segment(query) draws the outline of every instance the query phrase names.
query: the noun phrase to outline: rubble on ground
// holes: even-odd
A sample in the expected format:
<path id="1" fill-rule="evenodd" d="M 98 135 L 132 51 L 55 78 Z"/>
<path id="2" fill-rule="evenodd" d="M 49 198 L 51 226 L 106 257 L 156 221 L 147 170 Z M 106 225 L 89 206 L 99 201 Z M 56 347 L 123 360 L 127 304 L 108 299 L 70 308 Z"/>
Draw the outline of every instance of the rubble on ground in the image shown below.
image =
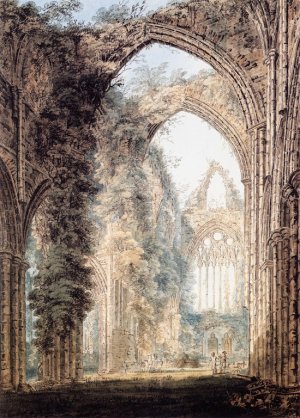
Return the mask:
<path id="1" fill-rule="evenodd" d="M 252 379 L 252 382 L 247 387 L 247 392 L 244 394 L 239 394 L 235 393 L 230 396 L 230 403 L 234 406 L 247 409 L 251 408 L 260 410 L 265 413 L 273 416 L 289 418 L 300 418 L 300 392 L 299 388 L 295 388 L 295 390 L 280 388 L 272 383 L 271 381 L 265 380 L 257 380 Z"/>

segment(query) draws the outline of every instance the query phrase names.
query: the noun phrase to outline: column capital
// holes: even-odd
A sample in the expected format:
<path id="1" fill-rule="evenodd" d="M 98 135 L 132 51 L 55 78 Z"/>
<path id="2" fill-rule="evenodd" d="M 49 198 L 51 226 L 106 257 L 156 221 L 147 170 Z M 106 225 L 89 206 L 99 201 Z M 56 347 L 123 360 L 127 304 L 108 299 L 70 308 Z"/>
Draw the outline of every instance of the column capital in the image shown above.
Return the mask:
<path id="1" fill-rule="evenodd" d="M 251 180 L 248 176 L 247 178 L 243 178 L 241 181 L 244 185 L 245 186 L 250 185 L 251 184 Z"/>
<path id="2" fill-rule="evenodd" d="M 289 179 L 289 183 L 297 192 L 299 196 L 300 193 L 300 169 L 297 169 L 291 174 Z"/>
<path id="3" fill-rule="evenodd" d="M 289 183 L 283 187 L 281 192 L 282 198 L 286 201 L 290 201 L 290 202 L 298 198 L 299 197 L 296 189 Z"/>
<path id="4" fill-rule="evenodd" d="M 270 49 L 268 50 L 270 51 L 267 51 L 266 57 L 264 61 L 267 66 L 269 66 L 271 61 L 272 59 L 272 61 L 277 58 L 278 53 L 277 53 L 276 49 L 272 48 Z"/>
<path id="5" fill-rule="evenodd" d="M 7 251 L 3 250 L 5 251 L 0 251 L 0 260 L 11 260 L 13 258 L 13 254 L 9 251 Z"/>
<path id="6" fill-rule="evenodd" d="M 268 52 L 269 59 L 270 58 L 274 58 L 274 57 L 276 58 L 278 54 L 276 49 L 275 48 L 271 48 Z"/>
<path id="7" fill-rule="evenodd" d="M 25 270 L 28 270 L 30 267 L 30 265 L 28 261 L 26 260 L 21 260 L 22 266 Z"/>
<path id="8" fill-rule="evenodd" d="M 281 242 L 290 238 L 290 228 L 286 227 L 285 227 L 275 230 L 272 232 L 268 241 L 268 244 L 274 246 Z"/>

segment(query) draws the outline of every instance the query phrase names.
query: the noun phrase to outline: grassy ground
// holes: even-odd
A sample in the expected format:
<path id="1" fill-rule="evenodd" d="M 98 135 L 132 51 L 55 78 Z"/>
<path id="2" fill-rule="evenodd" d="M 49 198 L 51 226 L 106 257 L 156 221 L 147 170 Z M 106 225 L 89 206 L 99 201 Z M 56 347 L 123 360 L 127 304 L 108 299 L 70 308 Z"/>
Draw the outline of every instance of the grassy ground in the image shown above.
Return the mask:
<path id="1" fill-rule="evenodd" d="M 40 389 L 30 393 L 17 394 L 13 393 L 0 395 L 0 417 L 65 417 L 114 417 L 118 418 L 137 417 L 229 417 L 263 417 L 262 413 L 230 406 L 229 395 L 236 392 L 242 394 L 246 392 L 247 381 L 236 377 L 224 376 L 204 376 L 202 372 L 191 372 L 181 371 L 176 373 L 140 373 L 123 375 L 105 376 L 99 380 L 95 380 L 96 376 L 89 376 L 86 383 L 48 389 Z"/>

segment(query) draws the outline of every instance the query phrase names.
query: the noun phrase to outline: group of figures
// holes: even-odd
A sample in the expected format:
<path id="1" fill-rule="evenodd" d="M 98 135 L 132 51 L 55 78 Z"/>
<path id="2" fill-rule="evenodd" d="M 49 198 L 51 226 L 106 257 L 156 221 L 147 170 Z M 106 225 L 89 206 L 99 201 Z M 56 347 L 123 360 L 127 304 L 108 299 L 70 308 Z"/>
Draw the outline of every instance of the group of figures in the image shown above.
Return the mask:
<path id="1" fill-rule="evenodd" d="M 218 357 L 215 352 L 213 352 L 211 353 L 209 361 L 212 372 L 213 375 L 218 373 L 218 367 L 219 369 L 219 373 L 224 373 L 226 369 L 228 366 L 228 359 L 227 352 L 225 351 L 223 351 Z"/>

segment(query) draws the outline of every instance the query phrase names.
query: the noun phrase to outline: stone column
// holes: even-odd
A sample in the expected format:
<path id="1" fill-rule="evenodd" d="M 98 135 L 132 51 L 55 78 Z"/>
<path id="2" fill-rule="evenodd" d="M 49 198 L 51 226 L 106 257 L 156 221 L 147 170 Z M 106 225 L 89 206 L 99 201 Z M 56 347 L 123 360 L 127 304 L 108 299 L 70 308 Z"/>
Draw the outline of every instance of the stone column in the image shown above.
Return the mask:
<path id="1" fill-rule="evenodd" d="M 273 329 L 275 328 L 274 336 L 275 338 L 275 347 L 273 368 L 275 372 L 275 377 L 273 371 L 273 375 L 275 378 L 275 382 L 279 385 L 287 385 L 288 365 L 288 314 L 287 291 L 289 272 L 289 228 L 281 228 L 281 229 L 274 231 L 271 237 L 275 250 L 273 254 L 274 259 L 273 272 L 274 279 L 273 284 L 273 293 L 274 297 L 273 302 L 273 308 L 275 315 L 273 312 Z"/>
<path id="2" fill-rule="evenodd" d="M 201 272 L 202 266 L 200 263 L 198 266 L 198 311 L 201 312 L 202 310 L 202 302 L 201 304 L 202 298 L 202 277 Z"/>
<path id="3" fill-rule="evenodd" d="M 70 380 L 70 334 L 64 338 L 64 381 L 67 382 Z M 83 343 L 82 345 L 82 351 L 83 349 Z M 83 335 L 82 333 L 82 337 L 83 339 Z"/>
<path id="4" fill-rule="evenodd" d="M 12 86 L 13 102 L 13 115 L 15 122 L 16 132 L 17 154 L 17 182 L 18 196 L 19 202 L 25 203 L 25 151 L 24 128 L 23 124 L 24 112 L 23 93 L 22 88 L 15 85 Z"/>
<path id="5" fill-rule="evenodd" d="M 257 280 L 256 286 L 257 290 L 256 291 L 256 310 L 257 314 L 256 321 L 256 348 L 255 350 L 256 354 L 257 370 L 256 374 L 260 377 L 263 377 L 263 369 L 262 365 L 263 361 L 262 356 L 263 358 L 262 351 L 262 341 L 263 337 L 262 335 L 264 331 L 263 327 L 262 314 L 262 284 L 264 276 L 265 275 L 261 272 L 259 280 Z"/>
<path id="6" fill-rule="evenodd" d="M 49 366 L 50 364 L 49 371 L 49 380 L 52 382 L 56 381 L 55 380 L 55 364 L 54 353 L 54 349 L 53 347 L 50 351 L 49 358 Z"/>
<path id="7" fill-rule="evenodd" d="M 209 270 L 209 267 L 208 260 L 205 267 L 205 307 L 207 310 L 209 306 L 208 299 L 208 291 L 209 279 L 208 274 Z"/>
<path id="8" fill-rule="evenodd" d="M 271 291 L 270 287 L 271 273 L 273 262 L 269 260 L 266 260 L 261 267 L 260 278 L 260 295 L 261 317 L 259 328 L 261 331 L 259 348 L 260 352 L 260 374 L 262 378 L 270 378 L 270 359 L 271 353 L 270 351 L 272 346 L 271 337 L 271 319 L 270 315 L 272 307 L 271 306 Z"/>
<path id="9" fill-rule="evenodd" d="M 26 199 L 25 194 L 25 171 L 26 159 L 25 155 L 26 147 L 24 134 L 23 119 L 24 110 L 23 95 L 23 90 L 20 88 L 18 88 L 18 181 L 19 201 L 24 203 Z"/>
<path id="10" fill-rule="evenodd" d="M 298 235 L 298 220 L 299 216 L 298 211 L 298 204 L 299 206 L 298 197 L 292 192 L 289 196 L 290 220 L 290 263 L 289 286 L 288 292 L 289 296 L 289 347 L 289 376 L 288 381 L 289 385 L 293 386 L 297 384 L 297 364 L 299 368 L 299 356 L 297 360 L 297 286 L 297 269 Z"/>
<path id="11" fill-rule="evenodd" d="M 271 379 L 272 375 L 271 362 L 272 337 L 273 339 L 272 332 L 272 315 L 271 317 L 272 309 L 272 300 L 271 287 L 271 283 L 273 272 L 273 264 L 271 260 L 267 260 L 265 263 L 266 267 L 266 284 L 265 282 L 266 290 L 265 292 L 266 296 L 266 305 L 265 309 L 266 321 L 266 360 L 265 362 L 266 372 L 265 374 L 266 378 Z"/>
<path id="12" fill-rule="evenodd" d="M 251 179 L 243 179 L 242 181 L 244 185 L 244 198 L 245 202 L 244 211 L 244 231 L 245 253 L 245 305 L 249 310 L 250 279 L 251 263 L 250 256 L 251 250 L 250 245 L 251 247 L 251 238 L 250 234 L 251 230 L 251 219 L 250 221 L 251 213 Z"/>
<path id="13" fill-rule="evenodd" d="M 19 384 L 19 304 L 19 272 L 20 268 L 21 260 L 15 257 L 12 262 L 11 271 L 11 348 L 12 384 L 14 388 L 17 388 Z"/>
<path id="14" fill-rule="evenodd" d="M 257 368 L 257 360 L 256 356 L 257 352 L 254 346 L 254 342 L 257 332 L 257 324 L 255 319 L 257 314 L 256 309 L 256 293 L 257 261 L 258 248 L 257 247 L 257 205 L 258 193 L 257 186 L 258 174 L 257 153 L 258 149 L 257 132 L 255 128 L 250 131 L 251 137 L 251 201 L 250 210 L 251 228 L 249 232 L 250 240 L 250 262 L 249 281 L 248 292 L 249 314 L 249 370 L 251 375 L 255 375 Z"/>
<path id="15" fill-rule="evenodd" d="M 76 376 L 76 329 L 71 329 L 69 337 L 69 376 L 71 380 L 75 380 Z"/>
<path id="16" fill-rule="evenodd" d="M 270 174 L 273 166 L 274 152 L 275 148 L 276 128 L 276 67 L 277 53 L 275 49 L 270 49 L 267 61 L 268 67 L 268 81 L 269 103 L 270 103 L 269 108 L 268 126 L 269 138 L 268 137 L 269 145 L 268 153 L 270 160 L 269 162 L 270 166 Z"/>
<path id="17" fill-rule="evenodd" d="M 1 348 L 1 355 L 0 359 L 1 369 L 1 388 L 4 390 L 8 390 L 12 389 L 11 368 L 11 331 L 10 327 L 11 319 L 10 296 L 10 292 L 11 290 L 10 286 L 11 264 L 12 258 L 11 254 L 2 252 L 0 255 L 0 272 L 1 270 L 0 293 L 1 296 L 0 301 L 1 305 L 0 309 L 1 327 L 1 342 L 0 340 Z"/>
<path id="18" fill-rule="evenodd" d="M 224 281 L 225 299 L 225 307 L 224 312 L 228 313 L 229 311 L 229 264 L 230 263 L 226 262 L 225 267 Z"/>
<path id="19" fill-rule="evenodd" d="M 279 269 L 278 264 L 278 242 L 280 238 L 278 231 L 274 231 L 271 235 L 269 242 L 272 249 L 273 269 L 273 274 L 271 284 L 271 313 L 270 311 L 271 319 L 271 324 L 272 324 L 270 332 L 271 350 L 270 365 L 271 375 L 270 377 L 275 384 L 277 380 L 276 369 L 277 371 L 277 353 L 278 339 L 277 337 L 278 333 L 277 310 L 278 301 L 277 282 L 278 273 Z"/>
<path id="20" fill-rule="evenodd" d="M 26 306 L 25 283 L 25 279 L 26 271 L 29 267 L 26 262 L 22 262 L 20 266 L 19 273 L 19 282 L 18 286 L 19 294 L 19 388 L 21 389 L 26 387 Z"/>
<path id="21" fill-rule="evenodd" d="M 281 112 L 285 110 L 287 106 L 288 88 L 288 0 L 279 0 L 280 6 L 280 30 L 278 31 L 279 35 L 280 49 L 280 69 L 279 73 L 280 79 L 279 81 L 280 85 L 280 108 Z"/>
<path id="22" fill-rule="evenodd" d="M 48 356 L 46 354 L 42 354 L 42 371 L 43 369 L 42 378 L 43 380 L 47 380 L 48 378 Z"/>
<path id="23" fill-rule="evenodd" d="M 223 308 L 222 297 L 223 297 L 222 293 L 222 289 L 223 283 L 222 284 L 223 279 L 222 274 L 222 265 L 220 262 L 219 267 L 219 298 L 218 309 L 219 313 L 221 313 Z"/>
<path id="24" fill-rule="evenodd" d="M 213 300 L 213 309 L 217 308 L 216 307 L 216 288 L 215 284 L 216 280 L 216 265 L 214 261 L 212 268 L 213 268 L 213 279 L 212 277 L 213 283 L 212 282 L 213 286 L 212 285 L 213 292 L 213 296 L 212 294 Z"/>
<path id="25" fill-rule="evenodd" d="M 107 325 L 107 345 L 106 343 L 107 351 L 107 359 L 106 357 L 107 370 L 111 370 L 113 366 L 112 343 L 112 333 L 115 326 L 115 308 L 116 302 L 114 288 L 114 283 L 115 281 L 113 276 L 114 268 L 114 257 L 112 253 L 111 253 L 108 260 L 109 266 L 109 273 L 107 277 L 107 319 L 106 323 Z"/>
<path id="26" fill-rule="evenodd" d="M 289 271 L 290 241 L 290 233 L 289 228 L 282 229 L 283 241 L 283 246 L 282 263 L 283 263 L 281 283 L 282 287 L 281 296 L 282 303 L 281 308 L 282 334 L 281 339 L 282 351 L 281 349 L 282 355 L 281 359 L 282 367 L 281 365 L 282 382 L 283 386 L 288 387 L 289 365 L 289 300 Z"/>
<path id="27" fill-rule="evenodd" d="M 239 312 L 241 307 L 241 292 L 240 279 L 239 272 L 240 274 L 239 268 L 239 264 L 237 260 L 233 263 L 234 274 L 235 292 L 235 293 L 236 296 L 234 301 L 234 298 L 233 297 L 231 303 L 232 303 L 235 301 L 235 307 L 234 305 L 233 307 L 236 312 Z"/>
<path id="28" fill-rule="evenodd" d="M 60 361 L 61 363 L 60 353 L 61 349 L 60 342 L 60 336 L 56 334 L 54 338 L 54 380 L 58 383 L 60 382 L 61 378 Z"/>
<path id="29" fill-rule="evenodd" d="M 76 334 L 76 373 L 75 380 L 78 381 L 82 381 L 83 379 L 83 325 L 82 321 L 78 320 L 77 319 Z"/>
<path id="30" fill-rule="evenodd" d="M 282 323 L 281 319 L 282 299 L 282 285 L 283 263 L 283 244 L 280 236 L 277 246 L 277 271 L 276 294 L 276 322 L 277 326 L 276 341 L 276 383 L 281 385 L 282 381 L 282 371 L 281 366 L 282 360 L 282 345 L 281 341 L 282 335 Z"/>
<path id="31" fill-rule="evenodd" d="M 256 163 L 258 167 L 257 174 L 257 206 L 256 210 L 257 214 L 257 236 L 259 239 L 258 243 L 260 243 L 260 238 L 262 236 L 263 222 L 262 218 L 263 214 L 264 185 L 265 178 L 266 174 L 266 124 L 262 122 L 257 129 L 257 150 Z M 263 260 L 264 250 L 263 248 L 259 248 L 258 255 L 259 264 L 261 264 Z"/>
<path id="32" fill-rule="evenodd" d="M 299 243 L 300 235 L 300 170 L 296 170 L 291 176 L 289 182 L 292 187 L 292 193 L 289 194 L 290 216 L 290 240 L 291 238 L 290 245 L 291 249 L 290 258 L 290 280 L 289 287 L 290 291 L 289 298 L 289 318 L 290 330 L 289 334 L 290 354 L 289 379 L 289 383 L 293 386 L 296 384 L 300 385 L 300 340 L 299 336 L 300 330 L 300 247 Z"/>
<path id="33" fill-rule="evenodd" d="M 98 323 L 99 343 L 99 366 L 98 370 L 100 373 L 107 369 L 107 305 L 106 294 L 102 294 L 100 295 L 99 304 L 99 319 Z"/>
<path id="34" fill-rule="evenodd" d="M 98 314 L 98 346 L 99 344 L 98 355 L 99 359 L 98 364 L 98 373 L 102 373 L 103 372 L 105 368 L 104 363 L 105 365 L 105 353 L 104 348 L 105 350 L 105 345 L 103 339 L 104 334 L 103 329 L 102 314 L 103 310 L 101 304 L 101 299 L 99 299 L 99 306 L 97 314 Z"/>

